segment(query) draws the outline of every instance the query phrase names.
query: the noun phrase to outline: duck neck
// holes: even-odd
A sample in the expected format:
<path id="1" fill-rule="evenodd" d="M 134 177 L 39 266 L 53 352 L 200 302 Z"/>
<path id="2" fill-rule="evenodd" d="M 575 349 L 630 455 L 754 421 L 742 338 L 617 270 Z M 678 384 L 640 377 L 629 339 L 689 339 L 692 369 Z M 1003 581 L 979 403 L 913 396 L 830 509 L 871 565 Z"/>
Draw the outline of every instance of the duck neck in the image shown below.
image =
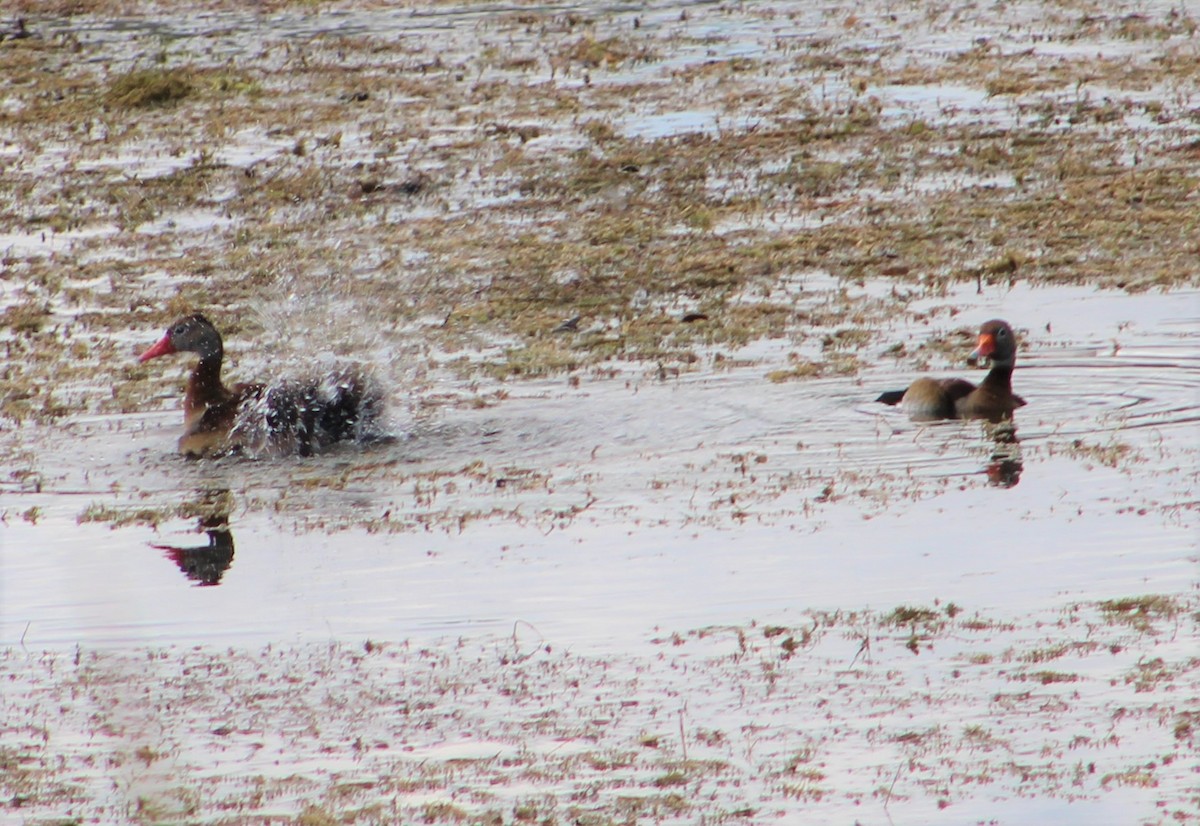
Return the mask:
<path id="1" fill-rule="evenodd" d="M 229 399 L 229 392 L 223 384 L 220 377 L 223 359 L 223 351 L 219 348 L 214 352 L 203 355 L 191 374 L 188 383 L 184 403 L 185 419 L 190 422 L 201 414 L 209 407 Z"/>
<path id="2" fill-rule="evenodd" d="M 982 384 L 994 390 L 1009 394 L 1012 392 L 1011 377 L 1014 369 L 1014 365 L 1012 361 L 1003 363 L 994 363 L 985 378 Z"/>

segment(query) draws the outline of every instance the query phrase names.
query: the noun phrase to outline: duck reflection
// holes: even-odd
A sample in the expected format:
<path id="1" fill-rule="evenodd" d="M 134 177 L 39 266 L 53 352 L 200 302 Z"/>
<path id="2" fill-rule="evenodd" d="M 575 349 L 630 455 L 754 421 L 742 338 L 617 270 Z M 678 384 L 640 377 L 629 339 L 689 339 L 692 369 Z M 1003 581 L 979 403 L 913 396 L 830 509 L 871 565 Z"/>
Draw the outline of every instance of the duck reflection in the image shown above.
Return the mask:
<path id="1" fill-rule="evenodd" d="M 195 502 L 185 504 L 182 510 L 196 513 L 198 521 L 198 531 L 206 533 L 208 540 L 207 545 L 185 546 L 151 544 L 153 548 L 164 551 L 167 558 L 174 562 L 187 578 L 202 586 L 214 586 L 219 584 L 225 572 L 232 564 L 235 546 L 229 523 L 229 515 L 232 508 L 232 498 L 227 490 L 214 491 L 202 491 Z"/>
<path id="2" fill-rule="evenodd" d="M 1011 419 L 998 423 L 985 426 L 985 432 L 994 445 L 989 462 L 985 469 L 989 484 L 996 487 L 1011 488 L 1019 483 L 1023 465 L 1023 456 L 1022 449 L 1016 434 L 1015 422 Z"/>

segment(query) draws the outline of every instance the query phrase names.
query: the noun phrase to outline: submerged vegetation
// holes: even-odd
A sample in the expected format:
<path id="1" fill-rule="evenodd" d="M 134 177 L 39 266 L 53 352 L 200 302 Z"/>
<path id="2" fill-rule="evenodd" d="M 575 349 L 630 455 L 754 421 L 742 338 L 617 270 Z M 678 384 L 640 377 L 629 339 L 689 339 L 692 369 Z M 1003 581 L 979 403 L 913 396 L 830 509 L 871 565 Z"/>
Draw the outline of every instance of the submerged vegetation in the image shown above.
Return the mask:
<path id="1" fill-rule="evenodd" d="M 1199 709 L 1191 692 L 1200 663 L 1186 643 L 1197 631 L 1195 614 L 1173 644 L 1167 619 L 1151 619 L 1151 635 L 1105 620 L 1095 605 L 1078 605 L 1063 619 L 1046 622 L 901 606 L 890 612 L 813 612 L 796 626 L 709 628 L 662 638 L 646 654 L 603 657 L 539 650 L 495 650 L 465 642 L 440 648 L 377 642 L 240 649 L 152 649 L 140 652 L 83 649 L 35 658 L 6 687 L 0 779 L 25 813 L 68 811 L 81 820 L 257 822 L 280 809 L 296 812 L 293 823 L 622 823 L 643 817 L 666 823 L 776 821 L 833 813 L 928 819 L 945 809 L 950 823 L 983 818 L 1013 820 L 1059 796 L 1074 812 L 1104 817 L 1107 795 L 1118 787 L 1152 790 L 1155 813 L 1180 824 L 1194 821 L 1195 790 L 1179 770 L 1194 752 Z M 924 670 L 912 671 L 904 633 L 895 624 L 915 619 L 935 621 L 922 656 L 935 657 Z M 233 756 L 245 753 L 260 765 L 306 765 L 305 772 L 245 771 Z M 1050 670 L 1025 653 L 1068 641 Z M 153 725 L 121 711 L 127 702 L 154 706 Z M 203 763 L 206 749 L 224 756 L 216 770 Z M 11 673 L 20 654 L 9 649 L 0 662 Z"/>
<path id="2" fill-rule="evenodd" d="M 133 71 L 117 79 L 105 95 L 106 101 L 119 107 L 134 108 L 168 104 L 186 97 L 193 91 L 193 85 L 186 70 L 165 71 L 152 69 Z"/>
<path id="3" fill-rule="evenodd" d="M 33 37 L 0 41 L 0 67 L 13 81 L 5 95 L 0 137 L 20 153 L 4 179 L 0 231 L 17 240 L 6 251 L 7 278 L 28 285 L 26 307 L 54 307 L 49 318 L 6 310 L 5 327 L 44 349 L 60 341 L 66 328 L 93 347 L 164 320 L 184 306 L 244 318 L 286 296 L 328 293 L 404 353 L 419 349 L 428 365 L 500 378 L 538 376 L 638 361 L 683 371 L 763 337 L 829 336 L 846 323 L 871 328 L 903 309 L 904 301 L 837 300 L 807 309 L 771 292 L 782 278 L 801 286 L 812 272 L 849 284 L 868 278 L 894 282 L 910 296 L 939 293 L 957 282 L 1089 283 L 1134 291 L 1196 283 L 1195 122 L 1181 86 L 1197 76 L 1193 18 L 1179 8 L 1162 15 L 1072 15 L 1026 3 L 1030 32 L 962 39 L 962 50 L 912 59 L 899 45 L 873 46 L 876 31 L 953 37 L 965 23 L 938 9 L 880 18 L 862 9 L 766 6 L 730 14 L 726 35 L 702 34 L 689 14 L 433 8 L 451 27 L 439 33 L 380 11 L 362 12 L 365 33 L 332 35 L 308 4 L 278 6 L 315 34 L 303 40 L 228 36 L 255 17 L 217 2 L 214 32 L 161 29 L 150 52 L 105 29 L 106 2 L 73 4 L 69 15 L 29 17 Z M 812 354 L 773 380 L 854 374 L 859 363 L 835 348 Z M 51 359 L 9 372 L 3 394 L 70 377 L 71 365 Z M 969 30 L 1008 23 L 979 8 L 970 14 Z M 966 102 L 940 102 L 934 90 L 949 83 Z M 108 401 L 74 395 L 71 407 L 95 410 Z M 741 27 L 761 23 L 777 34 L 762 40 Z M 1135 55 L 1118 60 L 1115 43 L 1138 45 Z M 1094 43 L 1059 54 L 1054 43 Z M 555 335 L 557 326 L 578 315 L 577 327 Z M 452 358 L 462 350 L 481 352 L 466 363 Z"/>

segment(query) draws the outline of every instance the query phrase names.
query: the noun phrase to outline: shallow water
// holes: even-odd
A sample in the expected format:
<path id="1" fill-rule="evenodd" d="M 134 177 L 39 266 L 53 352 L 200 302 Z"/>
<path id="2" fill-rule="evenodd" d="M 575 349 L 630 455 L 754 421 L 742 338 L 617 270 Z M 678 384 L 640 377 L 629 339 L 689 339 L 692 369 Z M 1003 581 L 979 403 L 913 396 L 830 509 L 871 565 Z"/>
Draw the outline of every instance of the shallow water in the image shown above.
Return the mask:
<path id="1" fill-rule="evenodd" d="M 453 634 L 506 635 L 516 622 L 527 622 L 554 644 L 602 652 L 628 649 L 656 631 L 756 621 L 785 624 L 806 610 L 952 601 L 975 609 L 1023 612 L 1130 594 L 1185 592 L 1195 580 L 1200 391 L 1200 302 L 1195 291 L 1131 296 L 1060 287 L 996 292 L 971 314 L 981 320 L 994 313 L 1029 320 L 1014 384 L 1030 403 L 1018 413 L 1015 445 L 995 442 L 980 422 L 919 424 L 870 401 L 879 390 L 902 386 L 907 377 L 881 366 L 858 377 L 770 383 L 763 376 L 786 359 L 786 342 L 757 344 L 755 365 L 661 380 L 649 377 L 523 383 L 493 408 L 444 410 L 432 421 L 414 422 L 394 444 L 337 450 L 316 460 L 187 462 L 172 455 L 177 413 L 92 418 L 27 438 L 43 448 L 41 491 L 6 490 L 2 642 L 37 646 L 433 638 Z M 194 519 L 166 521 L 158 529 L 77 522 L 90 507 L 161 507 L 202 500 L 214 491 L 232 491 L 227 529 L 235 552 L 215 587 L 198 587 L 162 547 L 195 548 L 209 544 Z M 927 331 L 898 328 L 880 334 L 879 346 L 918 339 Z M 341 474 L 348 480 L 330 490 L 312 484 Z M 20 516 L 36 506 L 36 523 Z"/>
<path id="2" fill-rule="evenodd" d="M 444 308 L 419 304 L 388 337 L 371 328 L 362 304 L 459 275 L 432 238 L 493 212 L 496 232 L 570 233 L 588 204 L 537 200 L 503 159 L 606 152 L 602 126 L 671 152 L 754 132 L 790 133 L 816 115 L 852 108 L 882 130 L 711 166 L 703 185 L 716 235 L 732 244 L 878 218 L 878 211 L 1001 192 L 1019 201 L 1057 190 L 1081 171 L 1007 162 L 1024 133 L 1093 138 L 1096 181 L 1155 167 L 1177 180 L 1197 134 L 1187 69 L 1195 53 L 1187 10 L 1169 0 L 1086 16 L 1042 2 L 942 9 L 813 4 L 460 7 L 239 10 L 152 19 L 100 14 L 31 21 L 53 60 L 36 77 L 94 76 L 80 90 L 99 95 L 125 70 L 161 63 L 191 67 L 269 102 L 226 119 L 208 91 L 177 109 L 113 120 L 130 132 L 111 133 L 104 117 L 8 127 L 0 151 L 20 201 L 0 239 L 15 278 L 0 277 L 0 310 L 49 302 L 47 365 L 56 385 L 37 401 L 78 412 L 49 425 L 0 419 L 0 787 L 0 821 L 185 822 L 285 821 L 394 822 L 1185 822 L 1195 808 L 1197 526 L 1200 509 L 1200 292 L 942 285 L 1010 246 L 1031 256 L 1020 277 L 1195 284 L 1157 259 L 1081 255 L 1071 239 L 985 231 L 947 260 L 853 282 L 818 271 L 766 272 L 720 306 L 769 302 L 795 310 L 781 337 L 696 351 L 697 363 L 609 363 L 547 380 L 500 382 L 449 367 L 458 358 L 498 365 L 526 342 L 491 329 L 447 330 Z M 396 441 L 304 459 L 186 461 L 174 455 L 184 361 L 131 366 L 161 330 L 145 330 L 152 306 L 220 297 L 262 254 L 261 290 L 230 299 L 230 379 L 270 378 L 279 368 L 349 356 L 376 364 L 395 382 Z M 961 362 L 979 322 L 999 315 L 1023 337 L 1016 387 L 1027 400 L 1012 434 L 969 422 L 917 424 L 871 400 L 922 372 L 979 378 Z M 94 181 L 147 183 L 194 168 L 211 182 L 183 200 L 159 199 L 154 213 L 131 210 L 137 186 L 59 213 Z M 851 166 L 880 153 L 894 158 L 842 185 L 760 198 L 763 178 L 816 161 Z M 643 289 L 629 309 L 673 319 L 705 307 L 703 296 Z M 826 336 L 857 372 L 773 383 L 768 377 L 808 361 L 828 367 Z M 285 180 L 311 166 L 318 188 L 259 200 L 239 179 Z M 605 68 L 569 56 L 610 37 L 648 49 Z M 562 342 L 621 333 L 615 304 Z M 977 138 L 1001 151 L 992 163 L 941 164 Z M 1131 222 L 1154 218 L 1159 203 L 1116 188 Z M 1032 79 L 1024 92 L 993 93 L 995 70 Z M 1042 55 L 1084 58 L 1068 84 Z M 12 83 L 0 108 L 25 112 L 28 87 Z M 699 236 L 704 214 L 668 233 L 685 246 Z M 971 63 L 985 52 L 1012 56 L 984 74 Z M 352 295 L 345 284 L 385 282 L 389 292 Z M 432 66 L 443 86 L 401 83 Z M 370 199 L 359 170 L 387 188 Z M 623 203 L 620 181 L 595 197 Z"/>

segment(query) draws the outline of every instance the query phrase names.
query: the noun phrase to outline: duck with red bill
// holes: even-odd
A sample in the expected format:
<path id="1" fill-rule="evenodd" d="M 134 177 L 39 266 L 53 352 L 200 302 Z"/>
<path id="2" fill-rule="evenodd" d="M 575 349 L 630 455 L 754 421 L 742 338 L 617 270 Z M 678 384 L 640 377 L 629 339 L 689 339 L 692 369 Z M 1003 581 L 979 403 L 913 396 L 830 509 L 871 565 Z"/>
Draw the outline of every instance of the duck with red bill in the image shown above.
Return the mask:
<path id="1" fill-rule="evenodd" d="M 194 314 L 175 320 L 162 338 L 139 357 L 139 362 L 177 353 L 194 353 L 200 357 L 188 380 L 183 406 L 185 430 L 179 441 L 180 453 L 193 457 L 235 452 L 309 455 L 317 448 L 345 439 L 377 438 L 376 427 L 384 413 L 385 398 L 368 373 L 353 365 L 340 367 L 319 378 L 302 380 L 286 379 L 269 384 L 241 383 L 228 387 L 222 382 L 223 340 L 214 325 L 202 314 Z"/>
<path id="2" fill-rule="evenodd" d="M 964 379 L 936 379 L 928 377 L 917 378 L 907 389 L 884 392 L 876 401 L 890 405 L 900 405 L 914 420 L 963 419 L 983 419 L 994 422 L 1012 419 L 1014 410 L 1027 404 L 1021 397 L 1013 393 L 1011 379 L 1015 364 L 1017 345 L 1015 333 L 1007 322 L 995 318 L 981 325 L 975 350 L 968 357 L 968 363 L 974 366 L 981 362 L 990 363 L 990 371 L 978 386 Z"/>

